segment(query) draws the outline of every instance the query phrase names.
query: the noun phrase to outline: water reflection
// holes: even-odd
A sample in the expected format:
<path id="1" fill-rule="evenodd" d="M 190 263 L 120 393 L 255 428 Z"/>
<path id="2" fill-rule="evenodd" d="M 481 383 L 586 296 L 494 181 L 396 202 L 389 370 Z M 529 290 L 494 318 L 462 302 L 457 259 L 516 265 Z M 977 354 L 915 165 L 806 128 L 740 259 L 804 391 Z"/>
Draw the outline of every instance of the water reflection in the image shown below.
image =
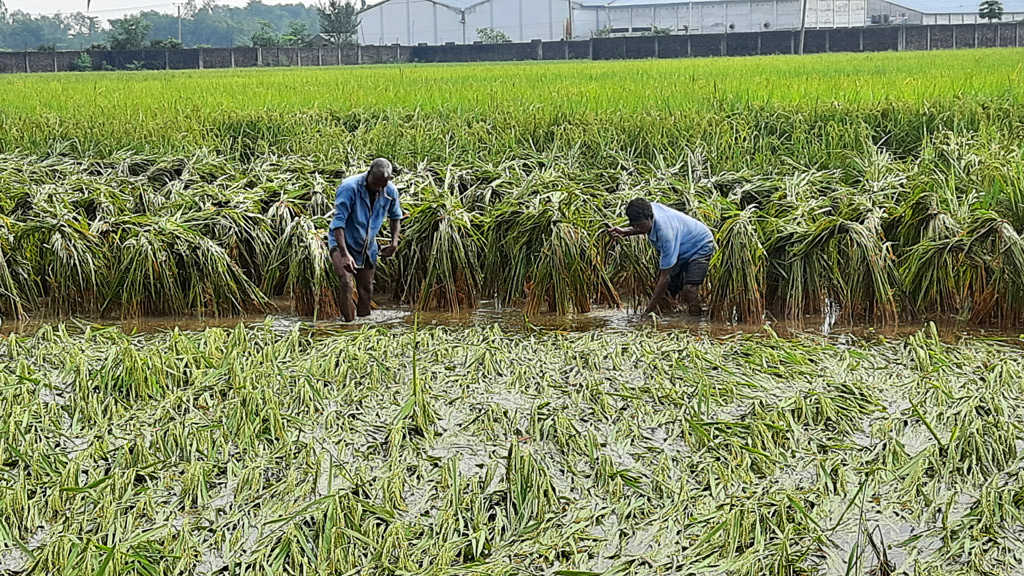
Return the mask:
<path id="1" fill-rule="evenodd" d="M 721 338 L 770 330 L 784 339 L 805 334 L 822 335 L 842 345 L 852 337 L 871 338 L 876 337 L 901 338 L 920 330 L 924 323 L 913 323 L 894 326 L 844 325 L 831 316 L 809 316 L 800 321 L 781 320 L 770 318 L 763 324 L 711 321 L 706 317 L 692 317 L 684 313 L 656 318 L 645 318 L 624 309 L 598 308 L 589 313 L 569 315 L 541 314 L 527 318 L 518 308 L 504 307 L 493 301 L 483 301 L 477 310 L 455 314 L 444 312 L 416 312 L 410 307 L 390 304 L 374 310 L 370 317 L 349 323 L 336 319 L 317 319 L 284 313 L 219 317 L 151 317 L 129 320 L 106 318 L 67 318 L 38 317 L 22 322 L 7 321 L 0 324 L 0 334 L 29 333 L 43 326 L 63 322 L 69 325 L 92 326 L 116 326 L 129 333 L 159 332 L 174 329 L 196 331 L 211 327 L 234 327 L 241 323 L 246 325 L 265 324 L 276 330 L 289 331 L 297 326 L 311 331 L 327 333 L 356 330 L 374 326 L 403 328 L 412 327 L 417 321 L 420 326 L 475 327 L 495 325 L 506 331 L 562 331 L 566 332 L 631 331 L 641 329 L 680 330 L 708 337 Z M 940 337 L 951 342 L 963 337 L 1021 338 L 1021 330 L 990 328 L 967 328 L 962 325 L 950 323 L 938 325 Z"/>

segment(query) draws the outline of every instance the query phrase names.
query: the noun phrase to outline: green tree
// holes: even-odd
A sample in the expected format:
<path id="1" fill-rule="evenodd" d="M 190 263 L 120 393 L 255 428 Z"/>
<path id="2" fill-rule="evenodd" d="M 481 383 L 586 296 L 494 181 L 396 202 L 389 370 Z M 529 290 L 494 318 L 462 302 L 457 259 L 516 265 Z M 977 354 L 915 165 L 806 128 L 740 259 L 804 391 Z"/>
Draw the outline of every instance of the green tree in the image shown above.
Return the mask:
<path id="1" fill-rule="evenodd" d="M 356 8 L 353 3 L 340 0 L 327 0 L 327 2 L 318 4 L 316 9 L 319 16 L 320 31 L 337 44 L 344 45 L 351 45 L 356 43 L 360 22 Z"/>
<path id="2" fill-rule="evenodd" d="M 980 4 L 979 17 L 987 20 L 990 22 L 994 20 L 1001 20 L 1004 13 L 1004 9 L 1001 0 L 985 0 Z"/>
<path id="3" fill-rule="evenodd" d="M 135 15 L 109 21 L 112 27 L 109 33 L 109 43 L 112 50 L 142 50 L 149 32 L 152 28 L 152 24 L 141 16 Z"/>
<path id="4" fill-rule="evenodd" d="M 87 53 L 83 52 L 71 65 L 71 69 L 74 71 L 89 71 L 93 69 L 93 62 L 91 56 Z"/>
<path id="5" fill-rule="evenodd" d="M 0 18 L 0 47 L 19 50 L 32 50 L 43 45 L 59 48 L 70 47 L 71 24 L 69 16 L 60 14 L 49 16 L 41 16 L 35 17 L 18 9 L 7 14 L 6 18 Z"/>
<path id="6" fill-rule="evenodd" d="M 182 41 L 187 46 L 207 46 L 226 47 L 250 44 L 253 33 L 259 30 L 259 20 L 270 22 L 274 34 L 287 33 L 292 22 L 306 25 L 307 35 L 319 26 L 319 14 L 315 6 L 300 4 L 265 4 L 259 0 L 251 0 L 244 6 L 219 5 L 213 0 L 187 0 L 182 12 Z M 9 11 L 4 18 L 2 3 L 9 0 L 0 0 L 0 49 L 24 50 L 52 44 L 59 50 L 69 49 L 82 50 L 108 40 L 108 31 L 100 30 L 100 18 L 79 13 L 53 16 L 34 16 L 22 11 Z M 140 44 L 145 47 L 148 41 L 158 43 L 178 36 L 178 15 L 148 10 L 135 15 L 153 26 Z"/>
<path id="7" fill-rule="evenodd" d="M 272 24 L 265 20 L 259 20 L 258 25 L 258 30 L 252 34 L 250 39 L 252 47 L 276 47 L 281 45 L 281 37 L 275 32 Z"/>
<path id="8" fill-rule="evenodd" d="M 476 33 L 479 39 L 486 44 L 510 43 L 512 41 L 506 33 L 499 29 L 488 27 L 477 28 Z"/>
<path id="9" fill-rule="evenodd" d="M 292 21 L 289 25 L 289 29 L 281 38 L 282 44 L 286 46 L 303 46 L 309 43 L 312 37 L 308 32 L 307 24 Z"/>

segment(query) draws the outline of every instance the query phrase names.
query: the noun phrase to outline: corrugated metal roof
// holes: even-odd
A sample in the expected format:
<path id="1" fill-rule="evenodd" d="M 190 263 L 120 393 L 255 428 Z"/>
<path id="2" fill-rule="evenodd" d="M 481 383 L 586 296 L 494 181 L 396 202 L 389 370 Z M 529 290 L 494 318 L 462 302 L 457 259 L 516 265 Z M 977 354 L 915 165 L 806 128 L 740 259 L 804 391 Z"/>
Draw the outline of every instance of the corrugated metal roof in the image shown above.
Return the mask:
<path id="1" fill-rule="evenodd" d="M 459 12 L 464 11 L 470 8 L 488 1 L 489 0 L 425 0 L 431 3 L 448 8 L 454 11 Z M 358 11 L 360 13 L 373 9 L 386 3 L 391 0 L 383 0 L 369 5 L 369 3 Z"/>
<path id="2" fill-rule="evenodd" d="M 642 5 L 649 6 L 656 5 L 686 5 L 691 4 L 691 0 L 573 0 L 573 4 L 585 7 L 623 6 Z M 711 3 L 722 3 L 722 0 L 692 0 L 692 4 Z M 728 3 L 744 4 L 748 4 L 749 0 L 737 0 Z"/>

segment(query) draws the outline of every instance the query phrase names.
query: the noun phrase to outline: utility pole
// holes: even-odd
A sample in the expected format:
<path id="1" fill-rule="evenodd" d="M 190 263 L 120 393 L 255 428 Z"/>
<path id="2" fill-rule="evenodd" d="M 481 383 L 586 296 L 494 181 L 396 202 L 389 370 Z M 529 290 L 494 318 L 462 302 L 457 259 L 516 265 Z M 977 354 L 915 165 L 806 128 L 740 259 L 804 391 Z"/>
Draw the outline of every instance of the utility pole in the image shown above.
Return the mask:
<path id="1" fill-rule="evenodd" d="M 572 40 L 573 31 L 572 20 L 572 0 L 567 0 L 568 14 L 568 28 L 566 36 L 566 40 Z"/>
<path id="2" fill-rule="evenodd" d="M 182 8 L 186 5 L 182 3 L 173 3 L 177 7 L 178 29 L 178 42 L 182 44 Z"/>
<path id="3" fill-rule="evenodd" d="M 799 48 L 799 54 L 803 56 L 804 52 L 805 38 L 806 28 L 807 8 L 808 0 L 803 0 L 802 6 L 801 17 L 800 37 Z"/>

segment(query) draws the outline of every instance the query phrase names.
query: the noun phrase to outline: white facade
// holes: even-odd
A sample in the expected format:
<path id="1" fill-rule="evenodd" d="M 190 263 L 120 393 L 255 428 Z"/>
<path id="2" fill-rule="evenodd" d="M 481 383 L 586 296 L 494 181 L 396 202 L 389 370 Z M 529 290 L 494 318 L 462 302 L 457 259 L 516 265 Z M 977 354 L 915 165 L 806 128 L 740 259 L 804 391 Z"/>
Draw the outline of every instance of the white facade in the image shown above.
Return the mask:
<path id="1" fill-rule="evenodd" d="M 462 44 L 478 40 L 476 31 L 480 28 L 494 28 L 502 31 L 514 42 L 527 42 L 536 39 L 548 41 L 564 39 L 568 10 L 568 0 L 482 0 L 478 1 L 454 0 L 435 1 L 429 0 L 386 0 L 362 11 L 359 16 L 361 20 L 359 41 L 364 44 L 378 45 L 398 43 L 405 45 L 427 44 L 439 45 L 451 42 Z"/>
<path id="2" fill-rule="evenodd" d="M 800 25 L 802 0 L 766 0 L 738 1 L 710 0 L 661 2 L 646 0 L 581 0 L 574 11 L 575 36 L 586 38 L 599 31 L 609 31 L 613 34 L 634 34 L 648 32 L 654 27 L 671 30 L 676 33 L 732 33 L 798 29 Z M 807 23 L 808 28 L 831 28 L 865 26 L 867 18 L 867 0 L 808 0 Z"/>
<path id="3" fill-rule="evenodd" d="M 872 14 L 887 15 L 892 24 L 922 24 L 931 25 L 954 24 L 972 24 L 988 22 L 979 17 L 978 12 L 980 1 L 954 0 L 869 0 L 869 9 Z M 1002 22 L 1012 22 L 1024 20 L 1024 0 L 1003 0 L 1004 12 Z"/>
<path id="4" fill-rule="evenodd" d="M 405 45 L 459 43 L 471 43 L 478 40 L 476 29 L 493 28 L 503 31 L 513 42 L 528 42 L 535 39 L 553 41 L 565 39 L 571 24 L 573 39 L 587 39 L 597 34 L 634 35 L 650 32 L 655 28 L 666 29 L 676 34 L 731 33 L 800 29 L 802 0 L 386 0 L 361 11 L 360 43 L 378 45 L 398 43 Z M 976 2 L 972 0 L 807 0 L 806 24 L 809 29 L 909 24 L 954 24 L 979 22 Z M 1024 20 L 1024 0 L 1003 0 L 1005 10 L 1004 21 Z"/>

